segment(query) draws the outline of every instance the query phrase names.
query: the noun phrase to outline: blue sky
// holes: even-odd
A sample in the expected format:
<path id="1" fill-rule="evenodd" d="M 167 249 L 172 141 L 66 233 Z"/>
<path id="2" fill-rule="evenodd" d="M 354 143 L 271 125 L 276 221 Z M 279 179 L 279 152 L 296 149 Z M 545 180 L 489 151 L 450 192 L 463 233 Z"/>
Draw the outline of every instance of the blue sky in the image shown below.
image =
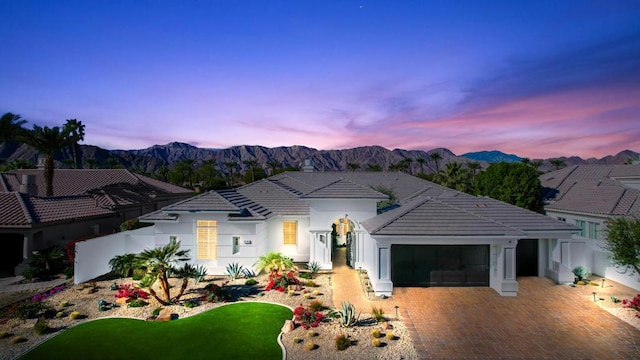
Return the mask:
<path id="1" fill-rule="evenodd" d="M 626 149 L 640 150 L 640 1 L 198 1 L 0 1 L 0 45 L 3 51 L 0 69 L 0 112 L 12 111 L 39 125 L 60 125 L 72 117 L 86 124 L 86 143 L 112 149 L 132 149 L 178 141 L 202 147 L 222 148 L 240 144 L 274 146 L 304 145 L 320 149 L 337 149 L 368 145 L 427 150 L 443 146 L 457 153 L 495 149 L 533 158 L 569 155 L 600 157 Z"/>

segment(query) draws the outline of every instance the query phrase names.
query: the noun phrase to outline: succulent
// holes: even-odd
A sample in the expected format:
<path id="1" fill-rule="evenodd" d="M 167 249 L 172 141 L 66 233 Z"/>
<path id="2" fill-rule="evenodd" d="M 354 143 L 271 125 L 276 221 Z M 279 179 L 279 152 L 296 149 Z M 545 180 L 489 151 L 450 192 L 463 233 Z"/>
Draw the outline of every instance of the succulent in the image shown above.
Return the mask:
<path id="1" fill-rule="evenodd" d="M 316 346 L 316 344 L 315 343 L 311 341 L 307 341 L 304 345 L 304 349 L 308 351 L 314 350 Z"/>
<path id="2" fill-rule="evenodd" d="M 377 338 L 373 338 L 375 339 L 372 339 L 372 345 L 375 347 L 380 347 L 382 346 L 382 342 L 381 339 Z"/>
<path id="3" fill-rule="evenodd" d="M 358 321 L 360 314 L 356 315 L 356 310 L 354 305 L 346 301 L 342 301 L 341 308 L 339 311 L 339 316 L 340 322 L 343 327 L 350 327 L 355 325 Z"/>
<path id="4" fill-rule="evenodd" d="M 396 338 L 394 334 L 392 333 L 394 332 L 387 332 L 385 336 L 388 340 L 395 340 Z"/>
<path id="5" fill-rule="evenodd" d="M 307 266 L 309 270 L 312 274 L 315 274 L 319 272 L 321 266 L 319 265 L 321 264 L 316 261 L 312 261 L 307 264 Z"/>
<path id="6" fill-rule="evenodd" d="M 375 329 L 373 330 L 372 330 L 371 334 L 373 338 L 378 338 L 382 337 L 382 334 L 380 330 L 379 329 Z"/>
<path id="7" fill-rule="evenodd" d="M 241 265 L 237 263 L 234 262 L 227 265 L 225 274 L 228 275 L 231 280 L 234 280 L 242 276 L 244 272 L 245 268 Z"/>

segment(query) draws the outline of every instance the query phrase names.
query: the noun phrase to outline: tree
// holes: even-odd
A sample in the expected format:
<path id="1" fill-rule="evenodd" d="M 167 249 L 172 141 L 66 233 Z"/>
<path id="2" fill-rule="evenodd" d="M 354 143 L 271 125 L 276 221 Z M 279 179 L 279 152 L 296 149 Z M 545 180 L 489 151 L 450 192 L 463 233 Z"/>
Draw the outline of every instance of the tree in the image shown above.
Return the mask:
<path id="1" fill-rule="evenodd" d="M 412 175 L 412 170 L 411 165 L 413 161 L 413 159 L 409 157 L 402 159 L 399 163 L 401 172 L 402 171 L 408 171 L 409 174 Z"/>
<path id="2" fill-rule="evenodd" d="M 202 165 L 197 171 L 204 183 L 204 189 L 212 189 L 214 185 L 215 179 L 217 176 L 218 172 L 215 166 L 215 160 L 211 159 L 201 161 Z"/>
<path id="3" fill-rule="evenodd" d="M 619 266 L 635 270 L 637 274 L 640 274 L 640 218 L 634 217 L 619 217 L 609 219 L 605 221 L 607 241 L 606 249 L 611 252 L 611 258 L 613 263 Z"/>
<path id="4" fill-rule="evenodd" d="M 439 152 L 434 152 L 429 155 L 429 158 L 434 162 L 436 169 L 436 173 L 440 172 L 439 171 L 439 163 L 441 159 L 442 161 L 442 157 Z"/>
<path id="5" fill-rule="evenodd" d="M 366 171 L 371 172 L 382 172 L 383 170 L 381 165 L 377 164 L 373 164 L 369 163 L 367 166 Z"/>
<path id="6" fill-rule="evenodd" d="M 267 162 L 267 165 L 270 167 L 271 171 L 271 176 L 275 175 L 277 170 L 281 163 L 276 160 L 271 160 Z"/>
<path id="7" fill-rule="evenodd" d="M 347 162 L 347 168 L 353 172 L 360 168 L 360 164 L 356 162 Z"/>
<path id="8" fill-rule="evenodd" d="M 475 186 L 475 194 L 486 196 L 499 200 L 527 209 L 534 211 L 541 212 L 543 207 L 541 199 L 541 187 L 537 171 L 532 167 L 522 163 L 509 163 L 502 162 L 492 164 L 484 171 L 477 176 Z"/>
<path id="9" fill-rule="evenodd" d="M 423 174 L 424 174 L 424 165 L 426 160 L 423 158 L 417 158 L 416 161 L 419 164 L 420 168 L 420 173 Z"/>
<path id="10" fill-rule="evenodd" d="M 250 172 L 251 176 L 251 182 L 254 182 L 255 180 L 255 172 L 254 170 L 257 165 L 258 165 L 258 161 L 254 159 L 250 160 L 246 160 L 243 162 L 248 168 Z"/>
<path id="11" fill-rule="evenodd" d="M 239 164 L 235 161 L 226 161 L 228 162 L 224 162 L 224 166 L 229 170 L 229 187 L 232 188 L 233 188 L 234 182 L 234 170 L 237 166 Z"/>
<path id="12" fill-rule="evenodd" d="M 473 161 L 475 162 L 471 162 L 467 163 L 467 167 L 472 171 L 472 177 L 474 184 L 475 182 L 475 181 L 478 170 L 479 170 L 482 168 L 481 163 Z"/>
<path id="13" fill-rule="evenodd" d="M 32 131 L 25 131 L 21 138 L 25 143 L 34 148 L 45 156 L 44 171 L 46 186 L 46 196 L 54 196 L 53 188 L 54 170 L 55 166 L 54 161 L 54 156 L 56 152 L 70 144 L 70 136 L 65 130 L 57 126 L 50 128 L 46 126 L 42 127 L 34 125 Z"/>
<path id="14" fill-rule="evenodd" d="M 185 262 L 190 260 L 189 254 L 190 250 L 180 250 L 180 242 L 176 241 L 169 243 L 163 247 L 144 250 L 137 257 L 140 264 L 146 271 L 146 275 L 141 282 L 141 286 L 148 287 L 151 295 L 164 306 L 177 302 L 182 294 L 181 293 L 172 298 L 170 292 L 169 273 L 181 271 L 175 266 L 180 262 Z M 157 282 L 159 283 L 162 293 L 162 299 L 152 287 Z M 200 271 L 205 271 L 202 267 Z"/>
<path id="15" fill-rule="evenodd" d="M 69 138 L 68 140 L 72 150 L 74 165 L 76 169 L 81 167 L 81 155 L 79 159 L 80 149 L 78 143 L 84 140 L 85 130 L 85 125 L 83 125 L 81 121 L 77 121 L 76 119 L 68 119 L 63 127 L 64 132 L 68 134 Z"/>
<path id="16" fill-rule="evenodd" d="M 435 180 L 442 185 L 459 191 L 466 192 L 470 192 L 472 185 L 472 177 L 470 171 L 467 169 L 462 168 L 460 163 L 453 162 L 446 164 L 444 171 L 440 173 L 437 173 L 433 180 Z"/>
<path id="17" fill-rule="evenodd" d="M 17 140 L 20 136 L 20 135 L 24 130 L 22 127 L 27 121 L 23 119 L 22 120 L 20 115 L 7 112 L 0 117 L 0 142 L 11 140 Z"/>
<path id="18" fill-rule="evenodd" d="M 564 160 L 560 159 L 550 159 L 549 162 L 558 170 L 564 167 L 565 165 L 565 164 Z"/>
<path id="19" fill-rule="evenodd" d="M 293 261 L 289 258 L 280 253 L 270 252 L 265 255 L 259 257 L 254 266 L 255 266 L 256 272 L 259 273 L 263 270 L 267 271 L 271 273 L 278 273 L 294 267 Z"/>
<path id="20" fill-rule="evenodd" d="M 86 163 L 88 168 L 91 169 L 95 168 L 95 167 L 97 163 L 97 159 L 93 157 L 89 157 L 85 159 L 84 160 L 85 164 Z"/>

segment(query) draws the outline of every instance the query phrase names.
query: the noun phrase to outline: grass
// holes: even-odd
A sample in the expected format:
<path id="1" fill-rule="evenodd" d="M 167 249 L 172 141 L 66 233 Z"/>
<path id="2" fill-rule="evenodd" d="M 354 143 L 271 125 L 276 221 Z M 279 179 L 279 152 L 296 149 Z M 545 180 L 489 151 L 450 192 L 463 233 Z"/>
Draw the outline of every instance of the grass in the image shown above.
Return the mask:
<path id="1" fill-rule="evenodd" d="M 190 317 L 168 322 L 149 322 L 131 319 L 111 318 L 92 321 L 73 327 L 50 339 L 26 354 L 19 359 L 86 359 L 90 358 L 111 359 L 147 358 L 168 359 L 282 359 L 282 351 L 276 340 L 284 321 L 292 318 L 292 312 L 289 308 L 272 304 L 247 302 L 224 306 Z"/>

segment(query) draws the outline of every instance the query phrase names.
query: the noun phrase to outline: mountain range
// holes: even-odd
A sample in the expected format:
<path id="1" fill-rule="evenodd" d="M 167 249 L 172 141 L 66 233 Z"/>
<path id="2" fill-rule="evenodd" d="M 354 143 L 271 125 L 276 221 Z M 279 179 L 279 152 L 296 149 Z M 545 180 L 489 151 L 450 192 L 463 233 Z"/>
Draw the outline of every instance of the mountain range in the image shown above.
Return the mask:
<path id="1" fill-rule="evenodd" d="M 368 165 L 379 166 L 383 169 L 411 157 L 411 172 L 416 173 L 421 172 L 430 173 L 435 172 L 437 166 L 442 169 L 448 163 L 478 161 L 484 168 L 490 163 L 502 161 L 520 161 L 524 159 L 516 155 L 504 153 L 496 150 L 462 154 L 458 156 L 446 148 L 438 148 L 427 151 L 395 149 L 391 150 L 378 146 L 367 146 L 337 150 L 319 150 L 303 146 L 278 147 L 270 148 L 254 145 L 243 145 L 222 149 L 199 148 L 185 143 L 173 142 L 163 145 L 155 145 L 145 149 L 135 150 L 108 150 L 90 145 L 80 145 L 81 153 L 86 168 L 90 164 L 95 167 L 106 167 L 118 165 L 145 173 L 156 173 L 163 164 L 170 168 L 177 163 L 186 159 L 193 159 L 196 167 L 207 161 L 211 161 L 224 172 L 226 162 L 236 162 L 238 171 L 244 171 L 248 168 L 244 161 L 257 161 L 258 166 L 266 169 L 270 167 L 269 163 L 278 163 L 280 167 L 287 168 L 298 167 L 307 159 L 313 160 L 315 168 L 320 171 L 340 171 L 348 169 L 347 162 L 360 165 L 358 171 L 365 171 Z M 12 142 L 0 143 L 0 158 L 8 162 L 23 160 L 36 164 L 39 154 L 33 149 L 23 144 Z M 604 157 L 600 159 L 584 159 L 575 156 L 558 158 L 568 166 L 578 164 L 620 164 L 640 158 L 640 154 L 630 150 L 624 150 L 617 154 Z M 56 156 L 57 166 L 63 168 L 69 166 L 64 160 L 72 157 L 70 149 L 65 149 Z M 538 169 L 542 171 L 551 171 L 554 167 L 547 158 Z M 438 165 L 430 158 L 433 153 L 439 154 Z"/>

